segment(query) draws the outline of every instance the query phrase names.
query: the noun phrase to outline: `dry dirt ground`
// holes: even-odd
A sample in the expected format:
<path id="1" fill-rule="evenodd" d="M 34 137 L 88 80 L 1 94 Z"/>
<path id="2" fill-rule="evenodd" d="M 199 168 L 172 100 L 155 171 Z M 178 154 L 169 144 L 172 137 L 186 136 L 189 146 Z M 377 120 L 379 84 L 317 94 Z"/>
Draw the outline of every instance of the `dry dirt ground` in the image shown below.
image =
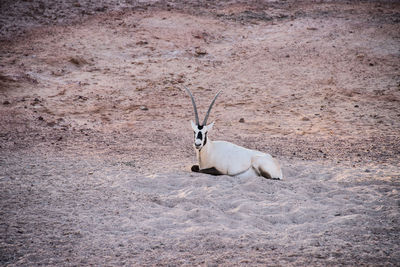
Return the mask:
<path id="1" fill-rule="evenodd" d="M 346 265 L 399 266 L 400 258 L 400 3 L 395 1 L 106 1 L 1 1 L 0 12 L 0 266 L 160 265 L 210 265 L 329 266 Z M 222 89 L 210 118 L 216 122 L 210 139 L 222 139 L 270 153 L 282 163 L 285 178 L 282 182 L 259 178 L 245 179 L 190 173 L 190 166 L 197 161 L 192 147 L 193 137 L 189 121 L 194 116 L 190 100 L 183 88 L 184 84 L 193 90 L 202 117 L 215 93 Z"/>

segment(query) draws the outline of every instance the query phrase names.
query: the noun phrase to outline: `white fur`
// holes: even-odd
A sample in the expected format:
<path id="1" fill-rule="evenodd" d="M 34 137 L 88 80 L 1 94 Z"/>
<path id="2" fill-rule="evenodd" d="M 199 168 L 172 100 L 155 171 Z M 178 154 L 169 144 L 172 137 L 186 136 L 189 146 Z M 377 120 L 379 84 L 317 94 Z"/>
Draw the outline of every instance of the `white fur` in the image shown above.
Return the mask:
<path id="1" fill-rule="evenodd" d="M 207 141 L 205 145 L 195 149 L 197 154 L 200 170 L 214 167 L 220 172 L 232 176 L 246 177 L 255 176 L 261 176 L 261 172 L 268 173 L 273 178 L 278 179 L 282 179 L 283 177 L 281 169 L 278 162 L 270 155 L 259 151 L 247 149 L 229 142 L 223 141 L 211 141 L 207 136 Z M 201 131 L 204 136 L 212 127 L 214 123 L 204 126 L 203 129 L 199 130 L 194 122 L 192 122 L 192 127 L 196 134 Z M 195 136 L 195 144 L 198 145 L 197 141 Z"/>

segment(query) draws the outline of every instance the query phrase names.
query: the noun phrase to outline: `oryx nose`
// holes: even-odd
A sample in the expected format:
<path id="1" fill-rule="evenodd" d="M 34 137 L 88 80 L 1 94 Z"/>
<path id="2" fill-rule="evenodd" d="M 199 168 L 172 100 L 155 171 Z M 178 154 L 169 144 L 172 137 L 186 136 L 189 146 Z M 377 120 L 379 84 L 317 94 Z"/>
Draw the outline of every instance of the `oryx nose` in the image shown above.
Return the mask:
<path id="1" fill-rule="evenodd" d="M 201 140 L 197 139 L 195 141 L 195 146 L 197 147 L 201 145 Z"/>

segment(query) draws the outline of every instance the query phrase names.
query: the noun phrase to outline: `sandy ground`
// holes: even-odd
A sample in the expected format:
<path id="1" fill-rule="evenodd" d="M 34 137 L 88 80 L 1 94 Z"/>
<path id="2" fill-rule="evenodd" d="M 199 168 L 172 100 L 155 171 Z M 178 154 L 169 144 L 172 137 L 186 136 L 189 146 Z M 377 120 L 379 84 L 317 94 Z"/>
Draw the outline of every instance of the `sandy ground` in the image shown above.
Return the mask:
<path id="1" fill-rule="evenodd" d="M 259 1 L 249 2 L 229 1 L 184 3 L 180 1 L 61 1 L 1 1 L 0 10 L 0 264 L 5 266 L 70 265 L 207 265 L 331 266 L 346 265 L 398 266 L 400 259 L 400 16 L 400 4 L 395 1 L 368 1 L 355 3 L 343 1 Z M 216 91 L 223 90 L 208 121 L 217 121 L 209 137 L 214 140 L 224 140 L 272 154 L 282 163 L 285 178 L 282 182 L 258 178 L 246 179 L 190 173 L 190 166 L 196 162 L 189 120 L 193 119 L 193 109 L 182 84 L 192 88 L 202 117 Z"/>

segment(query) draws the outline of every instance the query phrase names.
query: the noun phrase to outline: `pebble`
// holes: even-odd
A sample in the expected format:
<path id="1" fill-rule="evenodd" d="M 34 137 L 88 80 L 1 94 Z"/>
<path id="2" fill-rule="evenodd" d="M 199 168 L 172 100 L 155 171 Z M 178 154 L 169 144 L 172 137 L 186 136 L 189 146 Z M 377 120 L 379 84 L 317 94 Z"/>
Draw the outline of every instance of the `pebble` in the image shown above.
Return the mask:
<path id="1" fill-rule="evenodd" d="M 196 55 L 198 56 L 202 56 L 207 54 L 207 51 L 204 49 L 200 47 L 196 47 L 195 50 Z"/>

